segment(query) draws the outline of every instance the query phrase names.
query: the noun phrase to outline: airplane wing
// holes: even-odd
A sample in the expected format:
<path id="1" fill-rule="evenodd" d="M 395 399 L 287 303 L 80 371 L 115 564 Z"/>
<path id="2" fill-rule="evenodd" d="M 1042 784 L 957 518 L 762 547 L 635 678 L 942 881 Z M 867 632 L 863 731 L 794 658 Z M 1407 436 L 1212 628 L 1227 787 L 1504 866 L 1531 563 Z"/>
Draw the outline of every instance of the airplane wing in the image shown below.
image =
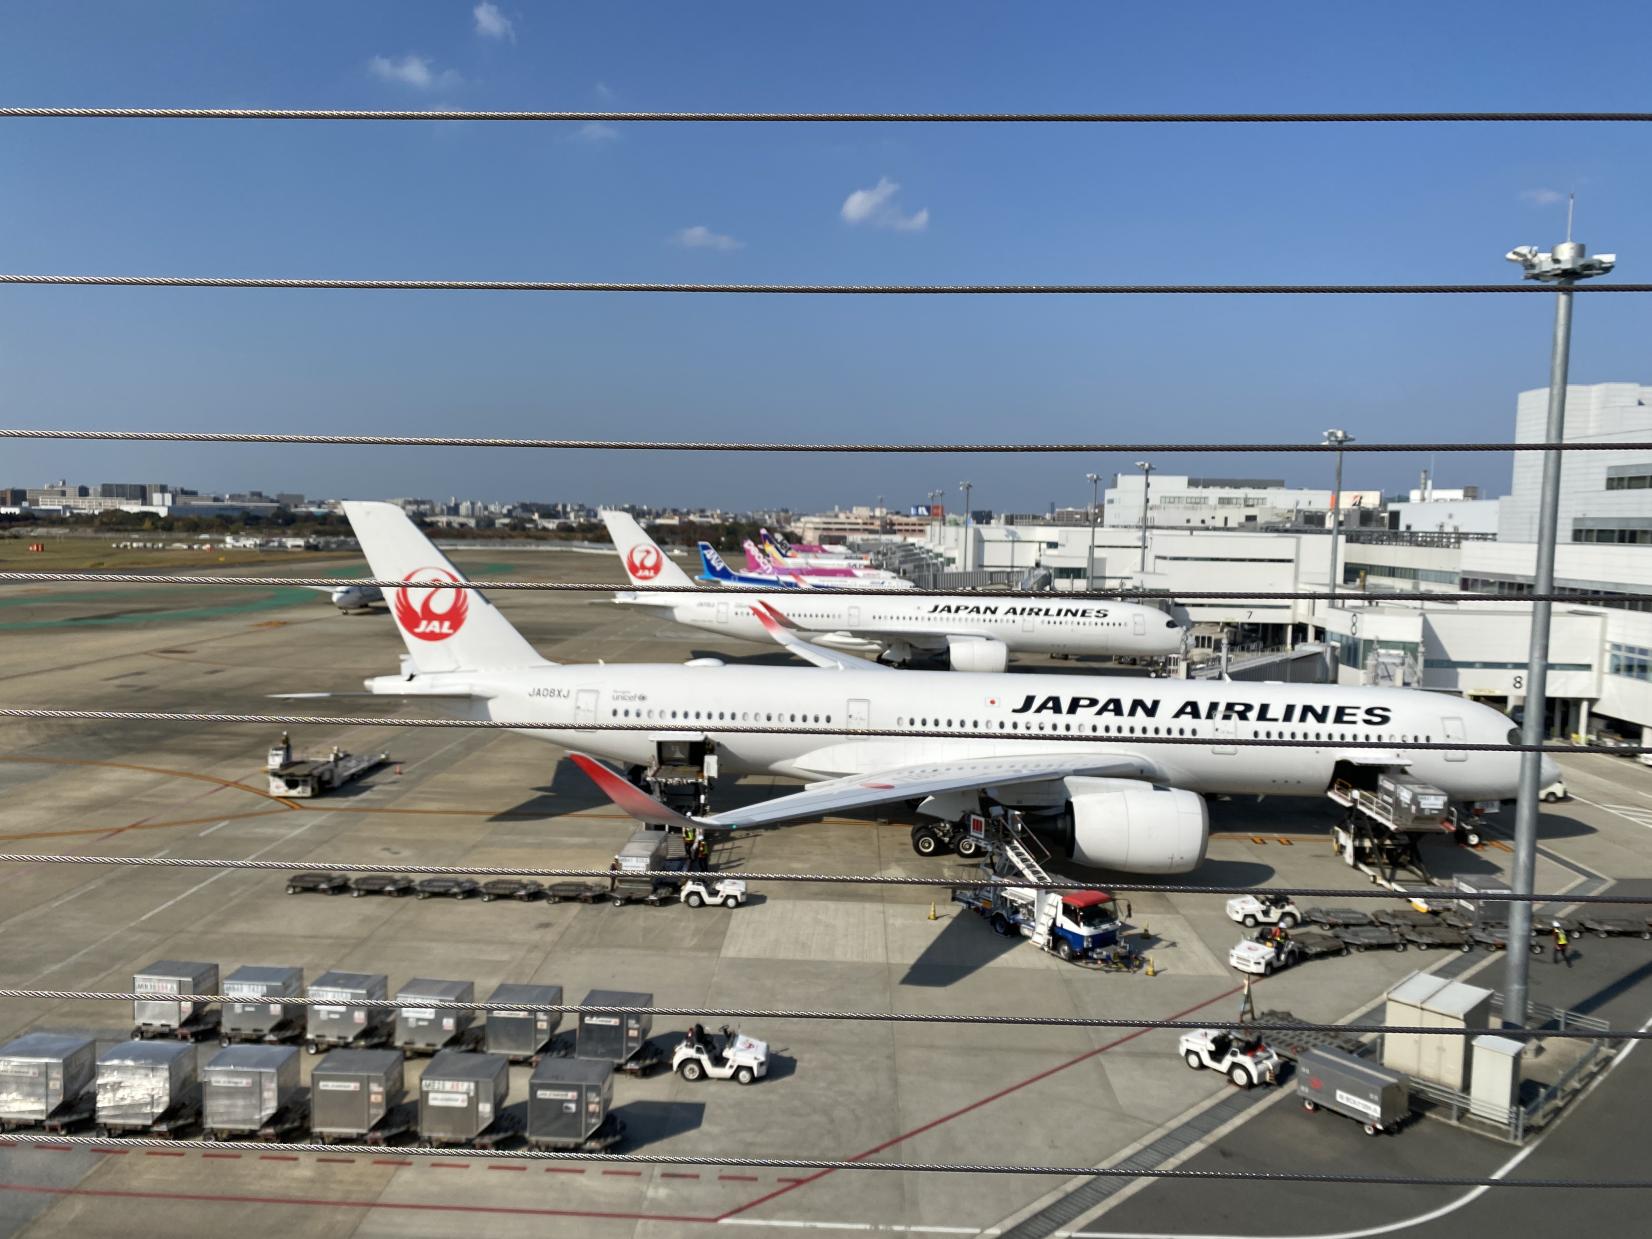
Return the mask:
<path id="1" fill-rule="evenodd" d="M 836 670 L 890 670 L 879 663 L 811 643 L 798 636 L 794 626 L 785 616 L 766 601 L 758 599 L 751 603 L 751 611 L 776 642 L 806 661 L 820 667 Z"/>
<path id="2" fill-rule="evenodd" d="M 763 826 L 951 792 L 1048 780 L 1069 776 L 1136 777 L 1148 774 L 1147 764 L 1127 755 L 1067 754 L 967 758 L 924 763 L 839 778 L 809 785 L 798 792 L 702 818 L 689 817 L 667 807 L 596 760 L 575 751 L 570 757 L 619 808 L 640 821 L 684 827 L 737 828 Z"/>

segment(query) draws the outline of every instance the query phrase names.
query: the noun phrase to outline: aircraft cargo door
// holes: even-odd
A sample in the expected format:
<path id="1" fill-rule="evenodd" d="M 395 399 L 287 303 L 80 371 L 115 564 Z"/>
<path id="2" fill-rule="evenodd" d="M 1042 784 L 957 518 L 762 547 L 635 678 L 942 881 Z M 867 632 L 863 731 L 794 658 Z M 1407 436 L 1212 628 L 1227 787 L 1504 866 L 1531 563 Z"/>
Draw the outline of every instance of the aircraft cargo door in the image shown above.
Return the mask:
<path id="1" fill-rule="evenodd" d="M 1237 746 L 1232 743 L 1236 736 L 1236 723 L 1230 719 L 1225 720 L 1218 720 L 1213 723 L 1213 730 L 1216 740 L 1212 750 L 1213 755 L 1232 756 L 1237 755 Z"/>
<path id="2" fill-rule="evenodd" d="M 580 726 L 597 723 L 599 690 L 594 689 L 579 689 L 576 694 L 575 725 Z"/>
<path id="3" fill-rule="evenodd" d="M 1457 743 L 1467 741 L 1464 721 L 1458 717 L 1443 717 L 1444 740 L 1449 743 Z M 1468 755 L 1465 750 L 1444 750 L 1445 760 L 1455 762 L 1464 762 Z"/>
<path id="4" fill-rule="evenodd" d="M 870 727 L 869 710 L 869 703 L 867 699 L 850 699 L 847 703 L 847 721 L 850 729 L 865 729 Z"/>

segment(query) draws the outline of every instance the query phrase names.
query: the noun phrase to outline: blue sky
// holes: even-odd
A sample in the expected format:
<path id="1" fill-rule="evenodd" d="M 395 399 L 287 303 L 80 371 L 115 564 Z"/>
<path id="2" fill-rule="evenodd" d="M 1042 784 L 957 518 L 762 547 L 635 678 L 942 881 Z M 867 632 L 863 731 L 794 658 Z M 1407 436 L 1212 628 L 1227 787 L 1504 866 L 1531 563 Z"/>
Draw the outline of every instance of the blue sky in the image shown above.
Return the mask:
<path id="1" fill-rule="evenodd" d="M 1579 192 L 1579 238 L 1622 256 L 1621 278 L 1644 281 L 1652 259 L 1652 135 L 1646 126 L 612 126 L 12 120 L 0 124 L 0 269 L 31 272 L 715 281 L 1502 281 L 1517 277 L 1503 251 L 1564 236 L 1563 190 Z M 79 289 L 0 289 L 0 399 L 9 425 L 683 438 L 1315 440 L 1331 424 L 1366 439 L 1495 438 L 1510 434 L 1516 392 L 1546 382 L 1549 298 L 829 298 Z M 1157 5 L 783 4 L 286 3 L 9 5 L 0 14 L 0 92 L 7 104 L 522 108 L 1012 110 L 1648 109 L 1644 62 L 1652 9 L 1620 4 Z M 0 484 L 137 479 L 373 497 L 410 494 L 744 505 L 910 502 L 971 477 L 978 506 L 1027 510 L 1088 499 L 1083 474 L 1131 467 L 1128 459 L 753 457 L 8 444 Z M 1651 380 L 1645 298 L 1579 298 L 1573 381 Z M 1266 475 L 1328 485 L 1324 459 L 1162 456 L 1165 472 Z M 1427 460 L 1356 457 L 1346 484 L 1404 488 Z M 1439 483 L 1507 487 L 1506 458 L 1441 459 Z M 1601 47 L 1596 59 L 1558 70 L 1555 43 Z"/>

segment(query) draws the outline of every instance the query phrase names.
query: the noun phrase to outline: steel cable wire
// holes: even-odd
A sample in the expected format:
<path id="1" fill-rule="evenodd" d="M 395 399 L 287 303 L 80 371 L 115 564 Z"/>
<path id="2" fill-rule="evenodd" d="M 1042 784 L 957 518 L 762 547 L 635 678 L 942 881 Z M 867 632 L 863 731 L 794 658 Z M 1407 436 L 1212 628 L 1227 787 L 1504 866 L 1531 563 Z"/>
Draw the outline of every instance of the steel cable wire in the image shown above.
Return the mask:
<path id="1" fill-rule="evenodd" d="M 559 281 L 160 276 L 0 273 L 0 284 L 61 286 L 219 288 L 315 290 L 547 292 L 558 293 L 678 293 L 691 294 L 935 296 L 1108 295 L 1145 296 L 1178 295 L 1212 296 L 1217 295 L 1553 295 L 1555 289 L 1543 284 L 1104 284 L 1070 283 L 833 284 L 825 283 L 696 283 L 633 281 Z M 1652 292 L 1652 284 L 1569 284 L 1567 292 L 1600 294 Z"/>
<path id="2" fill-rule="evenodd" d="M 1585 905 L 1652 905 L 1652 895 L 1517 894 L 1502 890 L 1464 892 L 1446 888 L 1410 890 L 1267 886 L 1230 886 L 1194 883 L 1093 882 L 1055 879 L 1037 881 L 1023 877 L 930 877 L 900 874 L 830 874 L 728 870 L 645 869 L 628 872 L 626 876 L 640 878 L 737 878 L 746 882 L 861 885 L 889 887 L 951 888 L 958 887 L 1051 889 L 1064 891 L 1095 890 L 1110 893 L 1146 893 L 1232 896 L 1242 894 L 1334 899 L 1391 899 L 1446 898 L 1479 903 L 1561 903 Z M 405 865 L 392 868 L 374 863 L 324 861 L 313 857 L 293 861 L 162 856 L 112 856 L 30 853 L 0 853 L 0 864 L 59 864 L 170 868 L 211 868 L 293 872 L 313 871 L 536 878 L 609 879 L 614 874 L 607 868 Z"/>
<path id="3" fill-rule="evenodd" d="M 1288 442 L 1276 443 L 1076 442 L 1042 443 L 850 443 L 722 441 L 626 440 L 443 436 L 315 434 L 291 432 L 146 431 L 0 428 L 0 439 L 278 444 L 337 446 L 412 446 L 552 449 L 557 450 L 754 452 L 761 453 L 860 454 L 883 453 L 938 454 L 1269 453 L 1409 453 L 1649 451 L 1652 441 L 1474 442 L 1351 442 L 1340 444 Z"/>
<path id="4" fill-rule="evenodd" d="M 1193 591 L 1124 588 L 1104 590 L 1045 591 L 1014 589 L 982 591 L 930 588 L 892 588 L 875 586 L 836 586 L 806 591 L 766 585 L 731 585 L 719 587 L 626 584 L 611 582 L 558 582 L 539 580 L 464 580 L 212 575 L 161 573 L 63 571 L 0 571 L 0 583 L 83 583 L 287 587 L 330 589 L 356 587 L 586 593 L 671 594 L 700 593 L 710 597 L 746 594 L 814 599 L 821 594 L 909 598 L 972 596 L 987 602 L 1003 599 L 1025 599 L 1060 605 L 1072 602 L 1161 600 L 1306 601 L 1401 601 L 1526 603 L 1543 601 L 1580 604 L 1651 598 L 1652 593 L 1621 591 L 1585 591 L 1509 594 L 1470 592 L 1344 590 L 1334 594 L 1324 591 Z M 483 543 L 473 549 L 502 549 Z"/>
<path id="5" fill-rule="evenodd" d="M 1146 1017 L 1099 1017 L 817 1010 L 723 1008 L 707 1006 L 679 1006 L 439 1000 L 420 995 L 415 999 L 350 997 L 347 1006 L 389 1010 L 415 1005 L 422 1009 L 482 1012 L 501 1010 L 583 1015 L 616 1015 L 693 1016 L 716 1020 L 782 1020 L 959 1025 L 991 1025 L 1184 1031 L 1211 1028 L 1269 1033 L 1300 1032 L 1361 1034 L 1384 1033 L 1467 1037 L 1483 1035 L 1486 1028 L 1385 1024 L 1329 1024 L 1295 1021 L 1158 1019 Z M 100 992 L 0 988 L 0 1000 L 133 1002 L 179 998 L 176 990 Z M 1652 1040 L 1652 1029 L 1595 1029 L 1572 1026 L 1554 1029 L 1530 1028 L 1499 1030 L 1497 1034 L 1526 1039 L 1559 1038 L 1574 1040 Z M 283 1006 L 338 1007 L 340 998 L 281 996 Z M 190 994 L 186 997 L 193 1003 L 248 1004 L 247 995 Z"/>
<path id="6" fill-rule="evenodd" d="M 720 734 L 771 734 L 851 738 L 968 739 L 1027 742 L 1094 743 L 1131 746 L 1152 745 L 1342 749 L 1467 752 L 1605 753 L 1622 755 L 1652 752 L 1652 745 L 1621 745 L 1488 743 L 1374 739 L 1345 741 L 1276 739 L 1238 736 L 1188 736 L 1067 732 L 964 730 L 921 728 L 859 728 L 794 724 L 764 725 L 697 719 L 668 721 L 699 724 Z M 288 726 L 324 724 L 336 727 L 366 727 L 447 728 L 486 730 L 597 732 L 658 732 L 661 722 L 611 723 L 453 718 L 425 718 L 170 711 L 126 711 L 32 707 L 0 707 L 0 717 L 24 720 L 94 720 L 129 722 L 186 722 Z"/>
<path id="7" fill-rule="evenodd" d="M 1209 1170 L 1185 1167 L 1163 1168 L 1068 1166 L 1037 1164 L 872 1161 L 867 1159 L 786 1158 L 508 1149 L 243 1141 L 178 1140 L 150 1137 L 79 1136 L 13 1131 L 0 1137 L 0 1147 L 8 1143 L 51 1147 L 109 1149 L 206 1149 L 253 1153 L 292 1153 L 351 1154 L 371 1157 L 412 1156 L 487 1161 L 521 1161 L 804 1170 L 1013 1175 L 1130 1179 L 1147 1178 L 1233 1182 L 1288 1182 L 1408 1186 L 1561 1188 L 1587 1190 L 1652 1190 L 1652 1179 L 1581 1179 L 1546 1177 L 1378 1175 L 1333 1172 Z"/>
<path id="8" fill-rule="evenodd" d="M 408 121 L 473 121 L 603 123 L 973 123 L 1151 124 L 1533 123 L 1641 123 L 1652 121 L 1652 112 L 1583 110 L 1500 111 L 1213 112 L 1151 113 L 1062 111 L 1058 112 L 742 111 L 663 111 L 266 108 L 26 107 L 0 107 L 0 118 Z"/>

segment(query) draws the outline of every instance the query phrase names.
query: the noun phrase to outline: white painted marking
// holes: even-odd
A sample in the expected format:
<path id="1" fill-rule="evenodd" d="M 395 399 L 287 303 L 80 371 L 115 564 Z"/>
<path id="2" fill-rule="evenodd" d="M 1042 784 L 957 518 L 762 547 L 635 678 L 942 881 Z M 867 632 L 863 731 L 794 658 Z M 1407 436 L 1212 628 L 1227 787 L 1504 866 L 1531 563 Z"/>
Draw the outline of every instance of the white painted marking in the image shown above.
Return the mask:
<path id="1" fill-rule="evenodd" d="M 993 1236 L 1001 1233 L 999 1228 L 958 1227 L 920 1224 L 862 1223 L 804 1220 L 778 1220 L 743 1218 L 721 1218 L 718 1224 L 788 1229 L 920 1234 L 935 1234 L 977 1236 Z"/>
<path id="2" fill-rule="evenodd" d="M 139 917 L 128 925 L 106 935 L 88 946 L 44 970 L 37 979 L 45 977 L 73 963 L 114 938 L 129 932 L 134 927 L 169 909 L 184 899 L 225 876 L 242 871 L 234 870 L 222 870 Z M 309 829 L 322 819 L 318 818 L 297 828 L 244 858 L 249 860 L 256 859 Z"/>
<path id="3" fill-rule="evenodd" d="M 213 833 L 225 826 L 229 824 L 232 819 L 225 819 L 212 826 L 207 828 L 199 833 L 197 837 L 204 837 Z"/>
<path id="4" fill-rule="evenodd" d="M 1637 806 L 1611 805 L 1599 803 L 1577 795 L 1572 795 L 1573 800 L 1625 819 L 1637 825 L 1652 829 L 1652 811 L 1645 810 Z"/>
<path id="5" fill-rule="evenodd" d="M 1086 1230 L 1056 1232 L 1063 1239 L 1368 1239 L 1422 1226 L 1458 1211 L 1492 1189 L 1489 1184 L 1470 1189 L 1456 1200 L 1425 1213 L 1390 1223 L 1354 1230 L 1298 1235 L 1241 1236 L 1231 1232 L 1216 1234 L 1196 1234 L 1185 1232 L 1090 1231 Z M 1503 1179 L 1540 1148 L 1553 1129 L 1552 1126 L 1487 1176 L 1495 1180 Z M 1592 1093 L 1609 1074 L 1623 1062 L 1640 1041 L 1632 1039 L 1624 1045 L 1607 1066 L 1573 1103 L 1574 1108 Z M 1637 1030 L 1643 1033 L 1652 1028 L 1651 1016 Z"/>

